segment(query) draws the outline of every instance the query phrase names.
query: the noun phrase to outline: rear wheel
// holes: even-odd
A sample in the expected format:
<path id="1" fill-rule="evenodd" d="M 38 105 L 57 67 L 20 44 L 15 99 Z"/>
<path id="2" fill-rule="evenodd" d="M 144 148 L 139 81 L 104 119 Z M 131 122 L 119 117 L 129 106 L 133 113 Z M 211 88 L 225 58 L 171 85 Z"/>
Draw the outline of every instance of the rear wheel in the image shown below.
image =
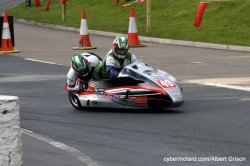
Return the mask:
<path id="1" fill-rule="evenodd" d="M 73 93 L 69 91 L 68 94 L 70 102 L 73 107 L 78 110 L 81 110 L 82 108 L 81 104 L 77 96 L 78 95 L 76 95 Z"/>

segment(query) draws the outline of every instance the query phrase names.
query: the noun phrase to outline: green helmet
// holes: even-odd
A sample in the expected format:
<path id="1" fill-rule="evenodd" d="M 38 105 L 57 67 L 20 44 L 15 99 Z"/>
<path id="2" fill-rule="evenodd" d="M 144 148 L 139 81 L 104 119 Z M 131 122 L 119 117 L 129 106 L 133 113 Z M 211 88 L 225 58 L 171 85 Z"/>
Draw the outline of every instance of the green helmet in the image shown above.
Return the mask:
<path id="1" fill-rule="evenodd" d="M 74 54 L 72 58 L 72 62 L 71 64 L 73 69 L 78 72 L 78 74 L 82 76 L 86 76 L 90 71 L 90 66 L 88 62 L 84 57 L 79 54 L 75 54 L 75 56 Z"/>
<path id="2" fill-rule="evenodd" d="M 113 42 L 113 48 L 112 50 L 114 55 L 119 59 L 124 59 L 126 56 L 128 52 L 129 47 L 128 43 L 128 39 L 124 37 L 120 37 L 118 36 Z"/>

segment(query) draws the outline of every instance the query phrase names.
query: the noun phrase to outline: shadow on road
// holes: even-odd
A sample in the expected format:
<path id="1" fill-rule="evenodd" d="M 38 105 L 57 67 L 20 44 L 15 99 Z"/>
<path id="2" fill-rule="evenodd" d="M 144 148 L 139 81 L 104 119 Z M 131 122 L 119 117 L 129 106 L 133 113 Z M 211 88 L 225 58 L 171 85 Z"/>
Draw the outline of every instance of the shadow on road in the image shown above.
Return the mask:
<path id="1" fill-rule="evenodd" d="M 134 114 L 132 113 L 139 114 L 181 114 L 186 112 L 180 107 L 181 108 L 177 108 L 161 109 L 154 110 L 152 109 L 123 109 L 105 108 L 89 108 L 81 110 L 77 110 L 73 108 L 72 107 L 72 111 L 81 112 L 86 112 L 91 113 L 89 112 L 97 113 L 101 113 L 99 112 L 106 113 L 123 113 Z"/>

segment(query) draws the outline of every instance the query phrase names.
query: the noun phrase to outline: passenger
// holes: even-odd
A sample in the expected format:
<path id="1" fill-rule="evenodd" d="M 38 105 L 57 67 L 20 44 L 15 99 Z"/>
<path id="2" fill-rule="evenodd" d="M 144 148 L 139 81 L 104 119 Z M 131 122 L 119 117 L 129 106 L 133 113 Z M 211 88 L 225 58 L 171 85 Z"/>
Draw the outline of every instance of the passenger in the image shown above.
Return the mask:
<path id="1" fill-rule="evenodd" d="M 77 54 L 73 55 L 72 58 L 71 63 L 71 67 L 68 72 L 67 76 L 66 89 L 70 91 L 79 91 L 79 90 L 87 88 L 87 84 L 90 78 L 91 79 L 93 76 L 93 72 L 96 66 L 101 62 L 101 58 L 99 57 L 95 54 L 91 52 L 86 52 L 88 53 Z M 76 81 L 79 77 L 84 83 L 83 85 L 79 84 L 76 83 Z"/>

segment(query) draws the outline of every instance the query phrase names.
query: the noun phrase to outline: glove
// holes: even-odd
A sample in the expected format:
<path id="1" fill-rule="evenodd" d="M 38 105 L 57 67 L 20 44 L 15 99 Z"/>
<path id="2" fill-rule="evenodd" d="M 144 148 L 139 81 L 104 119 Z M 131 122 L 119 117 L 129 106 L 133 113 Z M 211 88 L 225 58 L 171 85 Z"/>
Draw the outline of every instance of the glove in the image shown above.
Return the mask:
<path id="1" fill-rule="evenodd" d="M 80 87 L 79 88 L 84 91 L 86 90 L 86 85 L 84 84 L 79 85 Z"/>
<path id="2" fill-rule="evenodd" d="M 79 91 L 81 88 L 79 84 L 78 84 L 73 87 L 69 87 L 68 85 L 67 90 L 72 91 Z"/>
<path id="3" fill-rule="evenodd" d="M 80 90 L 84 91 L 87 90 L 88 84 L 88 82 L 87 81 L 83 82 L 81 79 L 77 79 L 76 82 L 75 86 L 71 88 L 69 86 L 68 90 L 76 91 L 80 91 Z"/>

